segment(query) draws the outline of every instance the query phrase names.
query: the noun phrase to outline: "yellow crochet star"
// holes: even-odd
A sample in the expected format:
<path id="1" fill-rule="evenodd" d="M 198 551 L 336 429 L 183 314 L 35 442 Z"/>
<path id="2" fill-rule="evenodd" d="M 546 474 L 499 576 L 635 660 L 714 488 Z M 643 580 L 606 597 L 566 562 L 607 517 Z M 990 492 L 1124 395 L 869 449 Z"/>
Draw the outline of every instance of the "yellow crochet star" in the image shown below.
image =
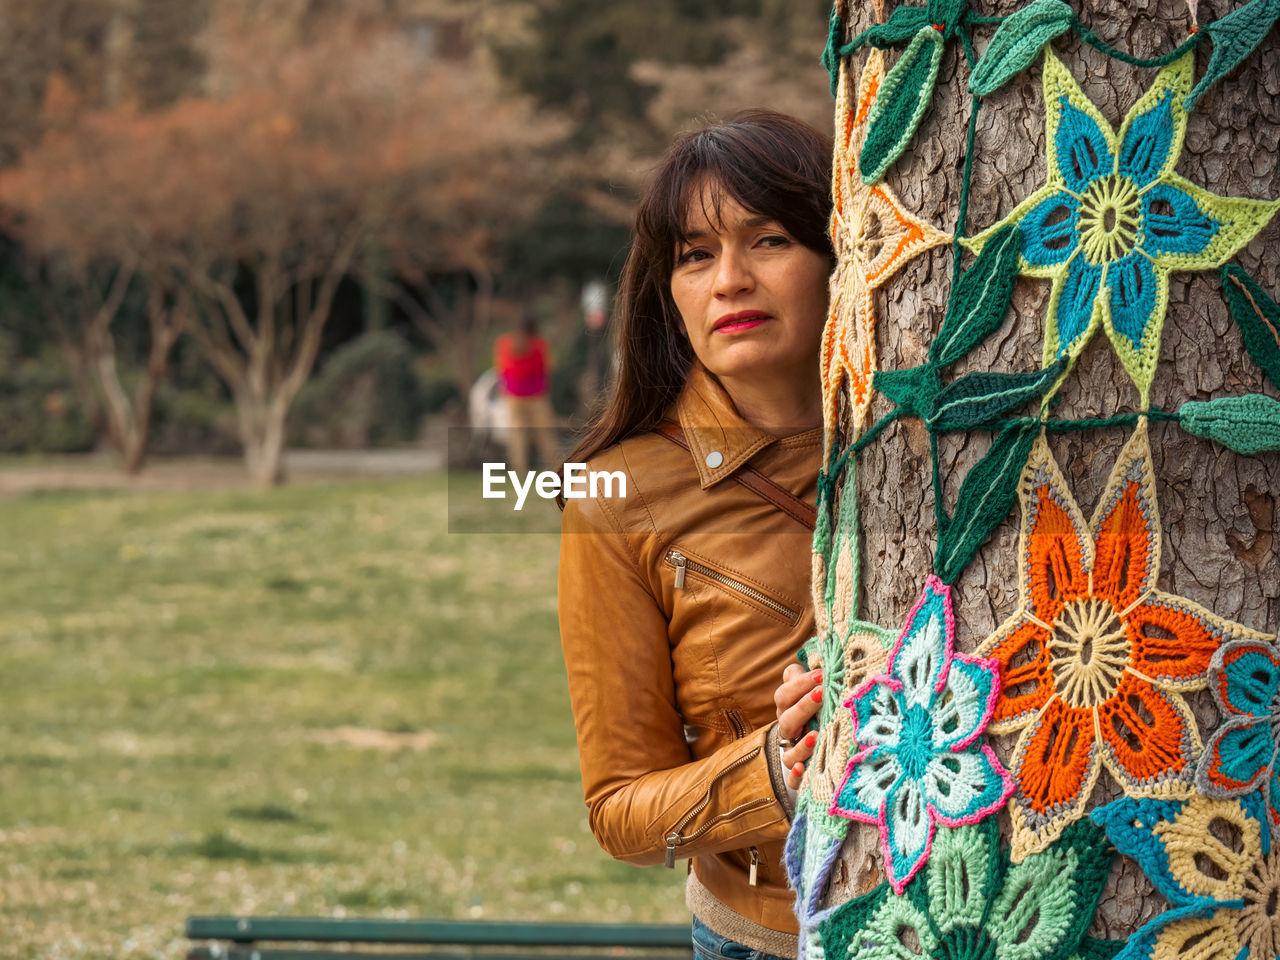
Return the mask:
<path id="1" fill-rule="evenodd" d="M 1162 69 L 1144 95 L 1130 108 L 1117 132 L 1084 93 L 1068 69 L 1045 47 L 1043 76 L 1047 176 L 1044 184 L 995 225 L 962 242 L 976 253 L 1005 224 L 1020 223 L 1022 242 L 1020 274 L 1052 281 L 1043 353 L 1045 367 L 1066 354 L 1072 364 L 1098 328 L 1105 329 L 1145 408 L 1159 357 L 1160 338 L 1168 304 L 1170 272 L 1215 269 L 1251 240 L 1280 207 L 1280 202 L 1217 196 L 1174 172 L 1182 151 L 1188 115 L 1182 104 L 1194 85 L 1194 55 L 1190 52 Z"/>
<path id="2" fill-rule="evenodd" d="M 836 139 L 833 178 L 834 209 L 831 230 L 838 263 L 832 277 L 830 310 L 822 344 L 822 374 L 828 445 L 841 426 L 849 427 L 848 437 L 856 437 L 861 431 L 872 395 L 872 377 L 877 368 L 873 291 L 898 271 L 905 262 L 927 249 L 949 242 L 951 237 L 909 213 L 883 181 L 867 187 L 861 180 L 858 159 L 868 117 L 885 74 L 883 53 L 873 48 L 861 75 L 855 103 L 851 104 L 845 64 L 841 64 L 836 109 Z M 840 392 L 848 380 L 849 398 L 844 425 L 838 422 Z"/>

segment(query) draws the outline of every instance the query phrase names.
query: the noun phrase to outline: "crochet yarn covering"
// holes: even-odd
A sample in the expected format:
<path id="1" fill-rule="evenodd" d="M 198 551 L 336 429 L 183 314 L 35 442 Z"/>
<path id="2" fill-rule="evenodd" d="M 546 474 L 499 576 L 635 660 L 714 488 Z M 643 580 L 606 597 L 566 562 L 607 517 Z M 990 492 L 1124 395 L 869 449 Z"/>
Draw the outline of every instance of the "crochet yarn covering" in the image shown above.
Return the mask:
<path id="1" fill-rule="evenodd" d="M 1194 117 L 1232 70 L 1266 50 L 1280 0 L 1253 0 L 1192 28 L 1150 60 L 1110 46 L 1063 0 L 1034 0 L 994 16 L 955 0 L 878 10 L 876 23 L 854 36 L 845 3 L 836 3 L 825 57 L 836 98 L 833 238 L 838 257 L 821 360 L 826 439 L 813 560 L 817 633 L 804 655 L 824 668 L 818 746 L 806 772 L 784 859 L 795 893 L 802 957 L 997 960 L 1278 960 L 1280 937 L 1280 621 L 1242 610 L 1235 594 L 1184 572 L 1185 526 L 1206 523 L 1170 479 L 1196 470 L 1160 454 L 1177 430 L 1208 459 L 1257 458 L 1262 466 L 1220 510 L 1262 524 L 1280 497 L 1280 311 L 1273 286 L 1253 274 L 1260 250 L 1275 263 L 1280 180 L 1266 196 L 1232 196 L 1206 175 Z M 1196 316 L 1188 290 L 1214 292 L 1225 327 L 1203 325 L 1203 344 L 1230 337 L 1239 348 L 1216 390 L 1182 389 L 1162 340 L 1167 316 Z M 984 155 L 985 110 L 1024 111 L 1018 127 L 1042 136 L 1041 163 L 1024 189 L 970 200 L 975 166 L 990 185 L 1002 159 Z M 970 97 L 963 153 L 929 138 L 944 85 Z M 1094 102 L 1108 72 L 1081 68 L 1082 44 L 1141 80 L 1142 91 L 1119 104 Z M 876 530 L 862 515 L 869 503 L 898 502 L 916 485 L 885 480 L 926 471 L 923 509 Z M 896 611 L 864 595 L 863 579 L 884 583 L 889 571 L 919 594 Z M 1260 567 L 1280 551 L 1280 526 L 1275 535 L 1246 542 L 1222 530 L 1236 557 Z M 929 177 L 961 168 L 958 210 L 938 212 Z M 894 536 L 928 540 L 927 566 L 895 565 Z M 1119 881 L 1138 893 L 1120 922 L 1099 910 Z M 1103 356 L 1117 376 L 1090 394 L 1083 371 Z M 928 301 L 916 287 L 942 273 L 942 302 Z M 876 485 L 859 486 L 874 453 Z"/>

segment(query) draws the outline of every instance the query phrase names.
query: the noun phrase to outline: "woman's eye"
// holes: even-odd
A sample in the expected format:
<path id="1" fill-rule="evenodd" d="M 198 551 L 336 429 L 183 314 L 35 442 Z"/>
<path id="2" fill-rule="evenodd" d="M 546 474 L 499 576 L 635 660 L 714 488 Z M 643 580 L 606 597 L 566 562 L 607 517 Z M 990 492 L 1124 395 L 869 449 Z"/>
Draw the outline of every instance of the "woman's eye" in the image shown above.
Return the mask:
<path id="1" fill-rule="evenodd" d="M 700 262 L 710 257 L 710 255 L 706 250 L 699 248 L 694 248 L 680 253 L 677 259 L 677 264 L 681 265 L 689 263 Z"/>
<path id="2" fill-rule="evenodd" d="M 779 247 L 788 245 L 791 242 L 789 237 L 782 235 L 767 235 L 761 239 L 762 245 L 770 247 Z"/>

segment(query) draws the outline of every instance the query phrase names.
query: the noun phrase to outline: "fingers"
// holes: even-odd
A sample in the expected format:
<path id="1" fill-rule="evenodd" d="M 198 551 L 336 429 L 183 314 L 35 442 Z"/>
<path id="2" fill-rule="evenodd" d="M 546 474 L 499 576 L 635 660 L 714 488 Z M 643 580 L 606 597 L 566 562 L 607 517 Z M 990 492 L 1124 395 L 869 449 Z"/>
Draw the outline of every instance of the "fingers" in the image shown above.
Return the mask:
<path id="1" fill-rule="evenodd" d="M 780 721 L 788 709 L 801 701 L 821 683 L 822 673 L 821 669 L 806 671 L 797 664 L 790 664 L 784 671 L 782 683 L 775 690 L 776 715 Z"/>
<path id="2" fill-rule="evenodd" d="M 816 732 L 810 731 L 792 748 L 784 749 L 782 754 L 783 762 L 787 770 L 786 778 L 789 788 L 798 790 L 808 761 L 811 757 L 817 742 L 818 736 Z"/>
<path id="3" fill-rule="evenodd" d="M 819 711 L 823 700 L 823 690 L 820 685 L 821 673 L 815 670 L 816 679 L 806 680 L 805 687 L 798 697 L 794 698 L 786 708 L 780 710 L 778 715 L 779 733 L 782 740 L 795 740 L 801 737 L 810 721 Z"/>
<path id="4" fill-rule="evenodd" d="M 787 665 L 783 672 L 782 682 L 775 691 L 775 703 L 778 715 L 799 697 L 792 692 L 803 687 L 802 679 L 807 673 L 798 662 L 792 662 Z"/>
<path id="5" fill-rule="evenodd" d="M 822 673 L 820 669 L 807 671 L 797 663 L 791 663 L 784 669 L 782 682 L 775 692 L 775 704 L 777 711 L 779 735 L 783 742 L 782 757 L 788 785 L 793 789 L 798 789 L 807 763 L 816 745 L 818 736 L 816 732 L 805 732 L 807 726 L 820 709 L 823 700 Z"/>

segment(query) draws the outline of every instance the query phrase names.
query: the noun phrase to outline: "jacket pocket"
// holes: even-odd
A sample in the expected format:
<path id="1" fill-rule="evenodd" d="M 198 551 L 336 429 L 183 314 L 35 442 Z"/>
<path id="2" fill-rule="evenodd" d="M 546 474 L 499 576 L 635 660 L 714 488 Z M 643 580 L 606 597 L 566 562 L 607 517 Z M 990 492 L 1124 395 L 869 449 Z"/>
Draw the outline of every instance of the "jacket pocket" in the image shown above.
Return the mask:
<path id="1" fill-rule="evenodd" d="M 677 590 L 684 589 L 687 577 L 691 575 L 714 583 L 792 622 L 799 621 L 800 612 L 766 593 L 758 586 L 747 583 L 740 578 L 716 569 L 703 561 L 694 559 L 677 549 L 672 548 L 667 551 L 663 562 L 674 570 L 674 585 Z"/>

